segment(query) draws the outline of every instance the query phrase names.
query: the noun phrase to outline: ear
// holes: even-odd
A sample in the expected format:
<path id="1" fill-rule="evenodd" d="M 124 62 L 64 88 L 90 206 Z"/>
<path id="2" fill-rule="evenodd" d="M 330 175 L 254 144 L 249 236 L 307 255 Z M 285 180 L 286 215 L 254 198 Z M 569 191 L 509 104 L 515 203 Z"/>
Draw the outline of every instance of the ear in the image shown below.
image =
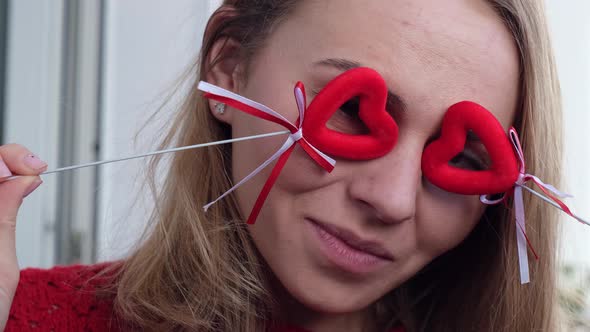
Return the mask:
<path id="1" fill-rule="evenodd" d="M 214 38 L 214 34 L 219 37 L 213 43 L 208 54 L 205 55 L 205 71 L 204 78 L 208 82 L 230 91 L 238 93 L 238 86 L 240 78 L 241 58 L 241 46 L 239 42 L 229 35 L 225 33 L 214 33 L 220 25 L 224 24 L 227 20 L 231 20 L 236 15 L 233 8 L 225 8 L 216 13 L 210 20 L 205 33 L 210 35 L 204 39 Z M 213 116 L 220 121 L 231 125 L 233 112 L 230 107 L 225 107 L 225 112 L 221 113 L 216 111 L 217 101 L 209 100 L 209 109 Z"/>

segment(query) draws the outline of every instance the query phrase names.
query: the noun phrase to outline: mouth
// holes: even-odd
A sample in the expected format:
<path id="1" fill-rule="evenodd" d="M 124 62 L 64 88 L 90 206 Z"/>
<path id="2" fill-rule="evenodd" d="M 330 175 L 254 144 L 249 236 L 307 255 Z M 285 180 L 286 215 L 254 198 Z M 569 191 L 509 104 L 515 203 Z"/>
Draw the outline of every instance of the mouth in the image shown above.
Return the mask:
<path id="1" fill-rule="evenodd" d="M 318 222 L 310 219 L 305 219 L 317 241 L 321 253 L 332 263 L 338 267 L 349 272 L 360 274 L 373 272 L 394 260 L 393 256 L 378 242 L 364 239 L 350 231 L 331 225 Z"/>

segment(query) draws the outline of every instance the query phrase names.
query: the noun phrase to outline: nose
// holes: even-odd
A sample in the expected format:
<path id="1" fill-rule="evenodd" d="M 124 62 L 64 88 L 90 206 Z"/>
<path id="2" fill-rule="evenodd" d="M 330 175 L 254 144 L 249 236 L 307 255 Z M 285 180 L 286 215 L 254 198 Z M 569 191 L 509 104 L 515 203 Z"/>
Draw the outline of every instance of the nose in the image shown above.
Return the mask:
<path id="1" fill-rule="evenodd" d="M 355 170 L 349 182 L 348 193 L 351 199 L 361 206 L 368 218 L 376 219 L 384 223 L 400 223 L 413 219 L 416 213 L 416 205 L 417 197 L 422 181 L 422 174 L 420 166 L 422 147 L 417 145 L 413 147 L 409 144 L 403 145 L 399 140 L 397 146 L 386 156 L 359 164 Z"/>

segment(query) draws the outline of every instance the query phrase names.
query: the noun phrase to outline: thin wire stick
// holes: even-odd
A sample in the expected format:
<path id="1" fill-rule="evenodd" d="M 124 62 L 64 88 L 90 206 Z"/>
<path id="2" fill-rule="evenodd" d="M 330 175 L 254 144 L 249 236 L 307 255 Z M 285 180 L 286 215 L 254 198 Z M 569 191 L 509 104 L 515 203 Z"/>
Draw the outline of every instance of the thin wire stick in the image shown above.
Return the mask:
<path id="1" fill-rule="evenodd" d="M 161 150 L 143 154 L 120 158 L 94 162 L 70 166 L 47 171 L 38 175 L 45 175 L 77 169 L 90 167 L 105 164 L 141 158 L 156 155 L 169 153 L 205 147 L 225 144 L 261 138 L 276 136 L 291 133 L 288 131 L 283 131 L 279 132 L 276 132 L 225 140 L 194 145 Z M 565 212 L 560 206 L 548 198 L 532 189 L 524 185 L 519 185 L 519 186 L 553 206 Z M 590 226 L 590 222 L 589 222 L 574 214 L 573 217 L 580 222 L 586 225 Z M 14 176 L 7 179 L 7 180 L 18 177 Z"/>
<path id="2" fill-rule="evenodd" d="M 146 157 L 156 155 L 193 149 L 236 142 L 255 139 L 276 136 L 291 133 L 288 131 L 277 132 L 257 135 L 238 138 L 206 143 L 188 146 L 167 149 L 133 156 L 102 161 L 99 161 L 83 164 L 65 167 L 47 171 L 40 174 L 40 175 L 44 175 L 66 171 L 94 166 L 128 160 Z"/>
<path id="3" fill-rule="evenodd" d="M 548 198 L 534 190 L 524 185 L 518 185 L 522 188 L 528 191 L 534 195 L 540 198 L 546 202 L 559 209 L 565 212 L 560 206 Z M 590 226 L 590 222 L 589 222 L 574 214 L 573 213 L 573 217 L 580 222 L 588 226 Z"/>

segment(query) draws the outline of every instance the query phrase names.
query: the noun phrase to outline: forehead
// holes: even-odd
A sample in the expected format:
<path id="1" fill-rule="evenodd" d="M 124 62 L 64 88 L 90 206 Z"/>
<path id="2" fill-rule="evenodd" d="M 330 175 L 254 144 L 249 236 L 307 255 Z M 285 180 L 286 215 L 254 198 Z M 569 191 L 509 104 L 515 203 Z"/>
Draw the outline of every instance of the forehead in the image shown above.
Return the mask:
<path id="1" fill-rule="evenodd" d="M 283 68 L 276 69 L 288 74 L 290 68 L 295 81 L 304 79 L 295 75 L 316 74 L 323 69 L 314 68 L 314 63 L 329 58 L 349 59 L 375 69 L 382 74 L 391 89 L 402 97 L 410 110 L 414 108 L 444 111 L 452 104 L 461 100 L 471 100 L 481 104 L 492 111 L 505 127 L 509 126 L 513 118 L 518 96 L 519 67 L 518 52 L 510 32 L 490 5 L 482 0 L 365 0 L 307 0 L 302 2 L 294 13 L 277 28 L 268 45 L 279 52 Z M 266 61 L 265 66 L 273 66 L 272 61 Z"/>

